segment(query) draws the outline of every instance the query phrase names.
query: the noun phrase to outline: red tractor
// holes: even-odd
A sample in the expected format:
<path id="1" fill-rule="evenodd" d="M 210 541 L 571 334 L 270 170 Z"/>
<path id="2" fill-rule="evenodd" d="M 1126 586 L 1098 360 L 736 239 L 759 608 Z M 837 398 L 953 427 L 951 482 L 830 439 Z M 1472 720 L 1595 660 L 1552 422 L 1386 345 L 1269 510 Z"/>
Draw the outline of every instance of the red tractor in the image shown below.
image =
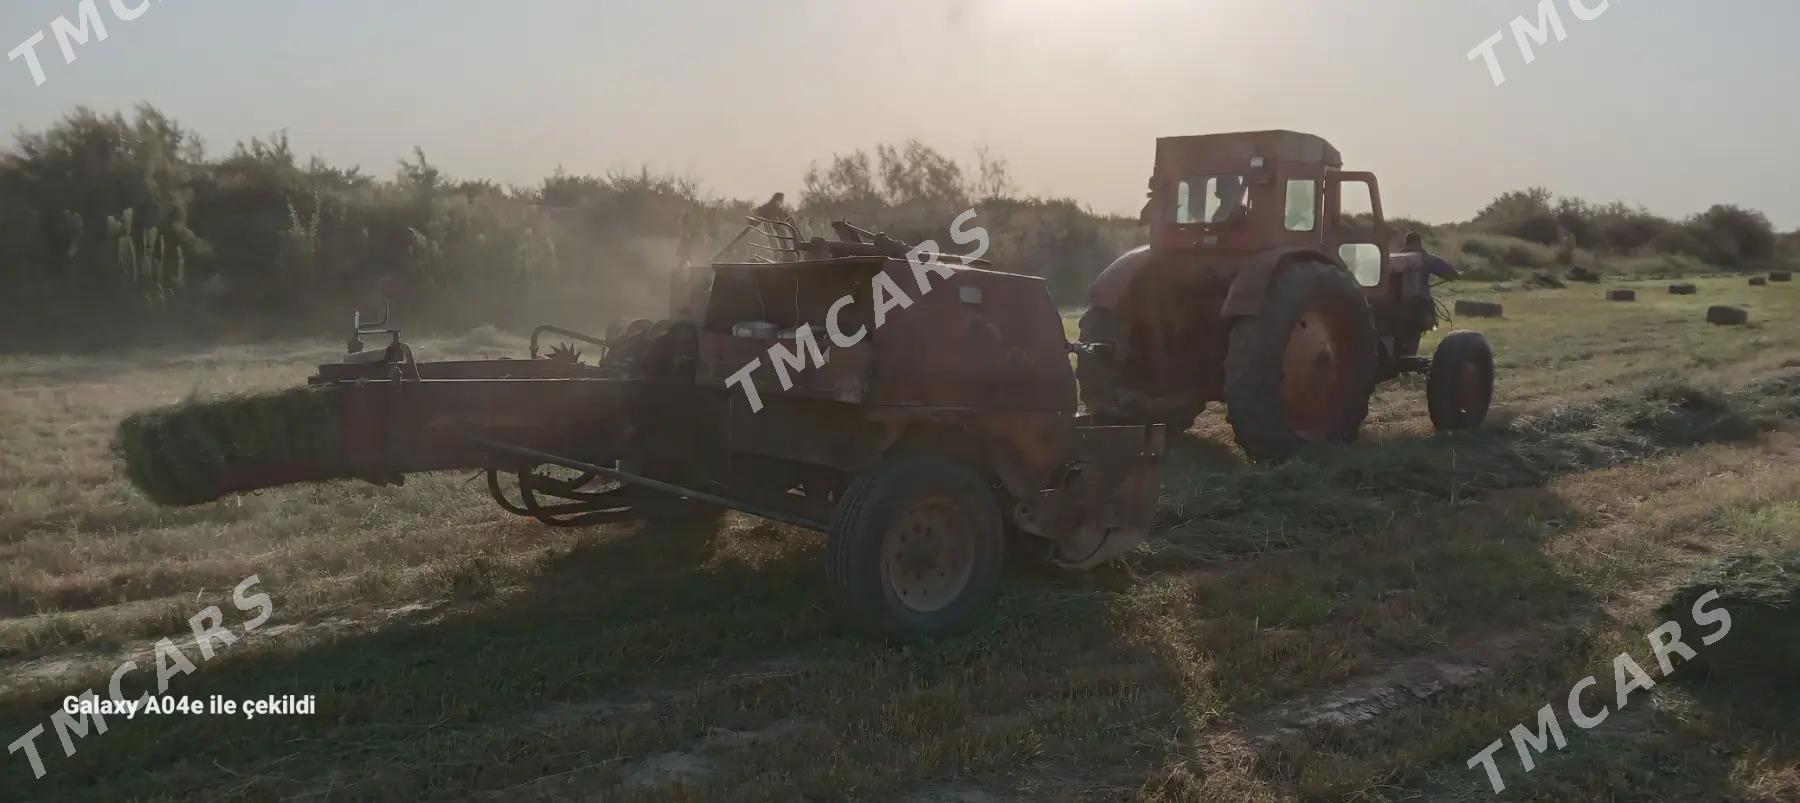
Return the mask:
<path id="1" fill-rule="evenodd" d="M 1106 422 L 1165 422 L 1177 431 L 1187 429 L 1208 401 L 1224 401 L 1237 442 L 1253 460 L 1285 460 L 1305 444 L 1355 439 L 1376 384 L 1409 372 L 1426 374 L 1431 420 L 1439 431 L 1479 426 L 1492 402 L 1494 356 L 1482 334 L 1458 331 L 1443 339 L 1430 359 L 1417 354 L 1420 337 L 1439 322 L 1422 253 L 1391 254 L 1375 175 L 1343 170 L 1339 152 L 1321 137 L 1284 130 L 1160 138 L 1144 216 L 1152 242 L 1122 256 L 1098 276 L 1090 291 L 1090 307 L 1082 319 L 1078 361 L 1083 401 L 1091 415 Z M 1367 193 L 1368 214 L 1347 214 L 1346 188 Z"/>

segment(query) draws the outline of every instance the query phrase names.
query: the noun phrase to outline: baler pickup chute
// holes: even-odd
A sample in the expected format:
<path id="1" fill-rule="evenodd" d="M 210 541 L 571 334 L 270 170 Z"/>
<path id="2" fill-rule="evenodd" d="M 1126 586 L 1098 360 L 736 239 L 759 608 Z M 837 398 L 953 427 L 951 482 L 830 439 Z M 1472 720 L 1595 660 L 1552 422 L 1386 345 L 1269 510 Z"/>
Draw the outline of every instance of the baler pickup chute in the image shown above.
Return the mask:
<path id="1" fill-rule="evenodd" d="M 323 366 L 307 386 L 267 394 L 193 400 L 132 415 L 120 424 L 117 442 L 130 480 L 155 502 L 167 505 L 198 505 L 231 494 L 290 484 L 349 479 L 396 485 L 408 473 L 507 466 L 515 462 L 480 442 L 484 440 L 556 452 L 595 462 L 611 461 L 625 433 L 627 380 L 599 375 L 596 369 L 570 362 L 543 359 L 440 362 L 347 362 Z"/>

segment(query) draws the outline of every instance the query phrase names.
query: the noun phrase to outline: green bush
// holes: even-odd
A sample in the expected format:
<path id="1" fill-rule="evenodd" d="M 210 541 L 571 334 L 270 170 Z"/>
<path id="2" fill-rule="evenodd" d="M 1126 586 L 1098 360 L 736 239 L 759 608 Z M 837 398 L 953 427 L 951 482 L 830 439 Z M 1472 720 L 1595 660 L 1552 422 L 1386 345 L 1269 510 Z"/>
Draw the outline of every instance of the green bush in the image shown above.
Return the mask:
<path id="1" fill-rule="evenodd" d="M 1484 230 L 1546 245 L 1554 245 L 1563 234 L 1555 212 L 1550 204 L 1551 194 L 1546 188 L 1537 187 L 1521 191 L 1508 192 L 1498 197 L 1479 213 L 1472 224 Z"/>
<path id="2" fill-rule="evenodd" d="M 1688 220 L 1683 227 L 1688 235 L 1680 245 L 1686 252 L 1712 263 L 1730 267 L 1747 267 L 1763 263 L 1775 255 L 1777 240 L 1773 226 L 1766 216 L 1759 212 L 1728 205 L 1716 205 Z"/>

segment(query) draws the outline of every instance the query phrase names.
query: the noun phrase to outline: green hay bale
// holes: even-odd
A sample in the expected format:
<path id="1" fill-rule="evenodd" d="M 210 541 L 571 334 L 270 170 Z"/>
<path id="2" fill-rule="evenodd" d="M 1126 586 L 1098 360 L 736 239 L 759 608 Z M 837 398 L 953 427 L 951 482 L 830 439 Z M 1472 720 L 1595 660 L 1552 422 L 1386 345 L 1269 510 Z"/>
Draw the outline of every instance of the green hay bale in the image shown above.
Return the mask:
<path id="1" fill-rule="evenodd" d="M 229 485 L 240 484 L 245 474 L 275 471 L 308 471 L 314 479 L 328 479 L 341 464 L 340 399 L 336 389 L 306 387 L 265 394 L 189 400 L 171 406 L 138 412 L 125 418 L 118 427 L 113 447 L 123 461 L 126 478 L 149 498 L 162 505 L 177 506 L 201 504 L 224 496 Z"/>
<path id="2" fill-rule="evenodd" d="M 1658 611 L 1667 619 L 1681 624 L 1685 633 L 1692 629 L 1692 606 L 1696 600 L 1715 589 L 1720 596 L 1706 605 L 1708 611 L 1725 610 L 1731 616 L 1731 628 L 1721 640 L 1706 646 L 1687 641 L 1699 653 L 1695 659 L 1677 668 L 1676 679 L 1706 679 L 1709 683 L 1748 692 L 1760 689 L 1800 690 L 1800 549 L 1779 555 L 1743 554 L 1729 556 L 1696 570 L 1671 596 Z M 1717 625 L 1693 631 L 1697 633 L 1712 633 Z"/>

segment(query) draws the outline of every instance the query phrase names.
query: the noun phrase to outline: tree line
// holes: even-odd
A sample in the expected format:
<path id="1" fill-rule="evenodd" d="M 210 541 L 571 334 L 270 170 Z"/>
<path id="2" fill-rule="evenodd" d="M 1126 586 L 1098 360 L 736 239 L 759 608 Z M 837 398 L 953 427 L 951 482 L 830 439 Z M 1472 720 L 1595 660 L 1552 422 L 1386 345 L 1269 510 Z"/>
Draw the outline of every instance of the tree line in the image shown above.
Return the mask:
<path id="1" fill-rule="evenodd" d="M 198 135 L 146 104 L 128 115 L 78 108 L 41 131 L 23 131 L 0 157 L 0 342 L 7 348 L 110 346 L 179 337 L 262 337 L 320 333 L 347 325 L 350 310 L 392 299 L 403 326 L 455 330 L 486 324 L 518 329 L 546 320 L 597 327 L 619 314 L 655 314 L 662 302 L 677 240 L 687 226 L 704 258 L 734 235 L 758 200 L 710 197 L 691 179 L 643 170 L 595 176 L 558 172 L 526 188 L 448 176 L 417 149 L 385 176 L 298 157 L 284 133 L 239 143 L 223 154 L 209 154 Z M 969 165 L 915 140 L 829 157 L 806 173 L 793 212 L 812 232 L 841 217 L 905 240 L 940 239 L 956 214 L 974 206 L 994 241 L 988 257 L 999 267 L 1044 276 L 1059 304 L 1077 305 L 1094 273 L 1146 236 L 1134 217 L 1098 215 L 1073 200 L 1019 195 L 1003 159 L 982 150 Z M 1779 237 L 1760 213 L 1720 206 L 1680 223 L 1617 204 L 1596 207 L 1536 189 L 1504 194 L 1466 226 L 1547 244 L 1572 241 L 1587 249 L 1677 249 L 1726 267 L 1775 259 L 1795 236 Z"/>

